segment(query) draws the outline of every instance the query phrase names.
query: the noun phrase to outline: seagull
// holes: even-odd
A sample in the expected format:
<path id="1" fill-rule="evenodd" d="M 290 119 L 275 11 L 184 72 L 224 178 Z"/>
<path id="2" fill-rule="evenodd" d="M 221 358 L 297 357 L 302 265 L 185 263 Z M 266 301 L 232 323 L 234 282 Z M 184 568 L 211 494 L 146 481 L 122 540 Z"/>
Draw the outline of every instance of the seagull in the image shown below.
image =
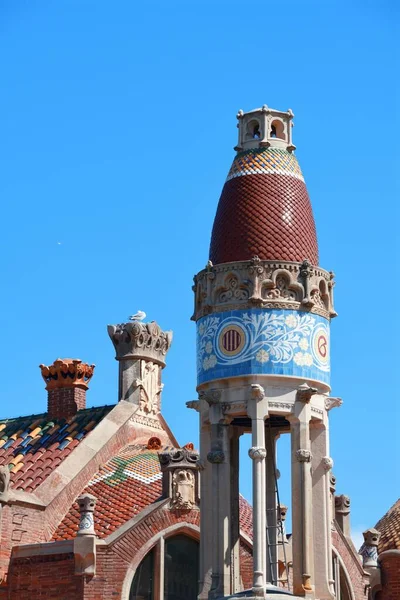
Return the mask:
<path id="1" fill-rule="evenodd" d="M 129 317 L 129 320 L 134 321 L 141 321 L 145 319 L 146 315 L 146 314 L 144 311 L 138 310 L 137 313 Z"/>

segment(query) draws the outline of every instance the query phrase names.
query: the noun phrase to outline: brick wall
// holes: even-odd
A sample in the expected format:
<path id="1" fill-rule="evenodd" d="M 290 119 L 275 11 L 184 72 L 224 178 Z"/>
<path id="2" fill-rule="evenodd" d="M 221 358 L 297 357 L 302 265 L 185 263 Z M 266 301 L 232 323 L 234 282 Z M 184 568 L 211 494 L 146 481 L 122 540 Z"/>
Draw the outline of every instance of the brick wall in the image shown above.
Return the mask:
<path id="1" fill-rule="evenodd" d="M 251 589 L 253 582 L 253 563 L 252 550 L 245 544 L 241 540 L 240 545 L 240 571 L 242 579 L 244 589 Z"/>
<path id="2" fill-rule="evenodd" d="M 356 553 L 354 554 L 349 544 L 338 531 L 332 531 L 332 542 L 334 547 L 340 556 L 344 564 L 347 571 L 354 594 L 354 600 L 367 600 L 368 596 L 367 587 L 366 587 L 369 581 L 369 578 L 363 574 L 363 569 Z"/>
<path id="3" fill-rule="evenodd" d="M 375 600 L 400 600 L 400 551 L 388 551 L 381 554 L 379 558 L 381 569 L 381 574 L 382 590 L 375 595 Z"/>
<path id="4" fill-rule="evenodd" d="M 74 575 L 74 553 L 42 556 L 36 556 L 13 559 L 8 581 L 9 589 L 8 600 L 83 600 L 83 579 Z"/>

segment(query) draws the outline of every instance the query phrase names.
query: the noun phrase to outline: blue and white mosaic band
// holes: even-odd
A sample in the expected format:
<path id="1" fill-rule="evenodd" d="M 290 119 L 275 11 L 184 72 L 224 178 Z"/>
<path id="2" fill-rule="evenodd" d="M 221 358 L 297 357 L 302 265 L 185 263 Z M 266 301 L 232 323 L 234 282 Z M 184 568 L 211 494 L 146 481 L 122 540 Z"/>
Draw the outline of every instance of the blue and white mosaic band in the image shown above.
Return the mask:
<path id="1" fill-rule="evenodd" d="M 197 364 L 198 384 L 222 378 L 256 374 L 292 376 L 319 381 L 329 385 L 330 369 L 329 342 L 329 325 L 326 319 L 318 315 L 294 310 L 252 309 L 251 311 L 241 310 L 220 313 L 201 318 L 197 323 Z"/>

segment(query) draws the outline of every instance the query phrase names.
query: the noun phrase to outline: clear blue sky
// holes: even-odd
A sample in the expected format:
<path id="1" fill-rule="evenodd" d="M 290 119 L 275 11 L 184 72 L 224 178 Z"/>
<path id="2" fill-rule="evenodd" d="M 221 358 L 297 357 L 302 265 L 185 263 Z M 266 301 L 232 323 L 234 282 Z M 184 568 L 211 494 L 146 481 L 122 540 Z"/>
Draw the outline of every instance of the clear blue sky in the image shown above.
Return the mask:
<path id="1" fill-rule="evenodd" d="M 321 1 L 251 2 L 220 1 L 144 2 L 95 0 L 3 0 L 0 5 L 1 98 L 0 103 L 2 336 L 0 410 L 4 417 L 45 411 L 46 395 L 38 366 L 61 356 L 78 357 L 97 365 L 88 398 L 89 405 L 109 404 L 117 401 L 117 367 L 105 325 L 120 322 L 139 308 L 175 334 L 164 376 L 163 412 L 180 442 L 197 441 L 197 413 L 185 409 L 185 401 L 196 397 L 194 326 L 192 322 L 192 277 L 207 261 L 210 232 L 219 195 L 234 152 L 237 109 L 250 110 L 265 103 L 281 110 L 292 108 L 295 114 L 294 140 L 314 208 L 319 237 L 321 266 L 337 273 L 336 306 L 340 316 L 332 323 L 332 394 L 344 397 L 344 406 L 331 412 L 331 447 L 338 492 L 351 495 L 354 531 L 373 525 L 399 496 L 398 395 L 394 370 L 399 358 L 399 277 L 395 267 L 395 237 L 398 220 L 395 178 L 398 129 L 396 122 L 396 38 L 399 21 L 395 0 L 340 2 Z M 282 498 L 288 502 L 287 443 L 281 444 Z M 243 494 L 250 496 L 249 464 L 242 479 Z"/>

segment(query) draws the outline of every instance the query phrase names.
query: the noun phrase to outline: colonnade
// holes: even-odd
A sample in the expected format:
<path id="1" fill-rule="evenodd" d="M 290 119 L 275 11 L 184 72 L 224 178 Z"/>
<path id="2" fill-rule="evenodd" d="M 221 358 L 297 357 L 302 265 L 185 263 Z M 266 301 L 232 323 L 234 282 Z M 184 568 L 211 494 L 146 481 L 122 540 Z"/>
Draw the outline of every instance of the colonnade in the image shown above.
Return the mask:
<path id="1" fill-rule="evenodd" d="M 264 598 L 267 584 L 278 580 L 277 561 L 278 518 L 274 469 L 275 445 L 280 433 L 291 432 L 291 480 L 293 583 L 293 594 L 300 596 L 330 600 L 334 598 L 333 587 L 331 536 L 331 508 L 329 470 L 333 466 L 329 454 L 328 420 L 326 410 L 313 408 L 311 399 L 314 392 L 303 389 L 295 391 L 290 412 L 279 412 L 285 424 L 283 428 L 266 426 L 272 413 L 262 385 L 255 384 L 247 387 L 245 402 L 227 401 L 230 395 L 222 390 L 209 390 L 200 393 L 198 406 L 201 422 L 201 517 L 200 600 L 219 598 L 239 593 L 242 588 L 239 557 L 240 542 L 239 519 L 239 438 L 242 433 L 251 431 L 252 444 L 249 453 L 252 462 L 253 510 L 253 596 Z M 267 531 L 269 539 L 269 555 L 267 544 Z M 246 419 L 247 427 L 240 425 Z"/>

